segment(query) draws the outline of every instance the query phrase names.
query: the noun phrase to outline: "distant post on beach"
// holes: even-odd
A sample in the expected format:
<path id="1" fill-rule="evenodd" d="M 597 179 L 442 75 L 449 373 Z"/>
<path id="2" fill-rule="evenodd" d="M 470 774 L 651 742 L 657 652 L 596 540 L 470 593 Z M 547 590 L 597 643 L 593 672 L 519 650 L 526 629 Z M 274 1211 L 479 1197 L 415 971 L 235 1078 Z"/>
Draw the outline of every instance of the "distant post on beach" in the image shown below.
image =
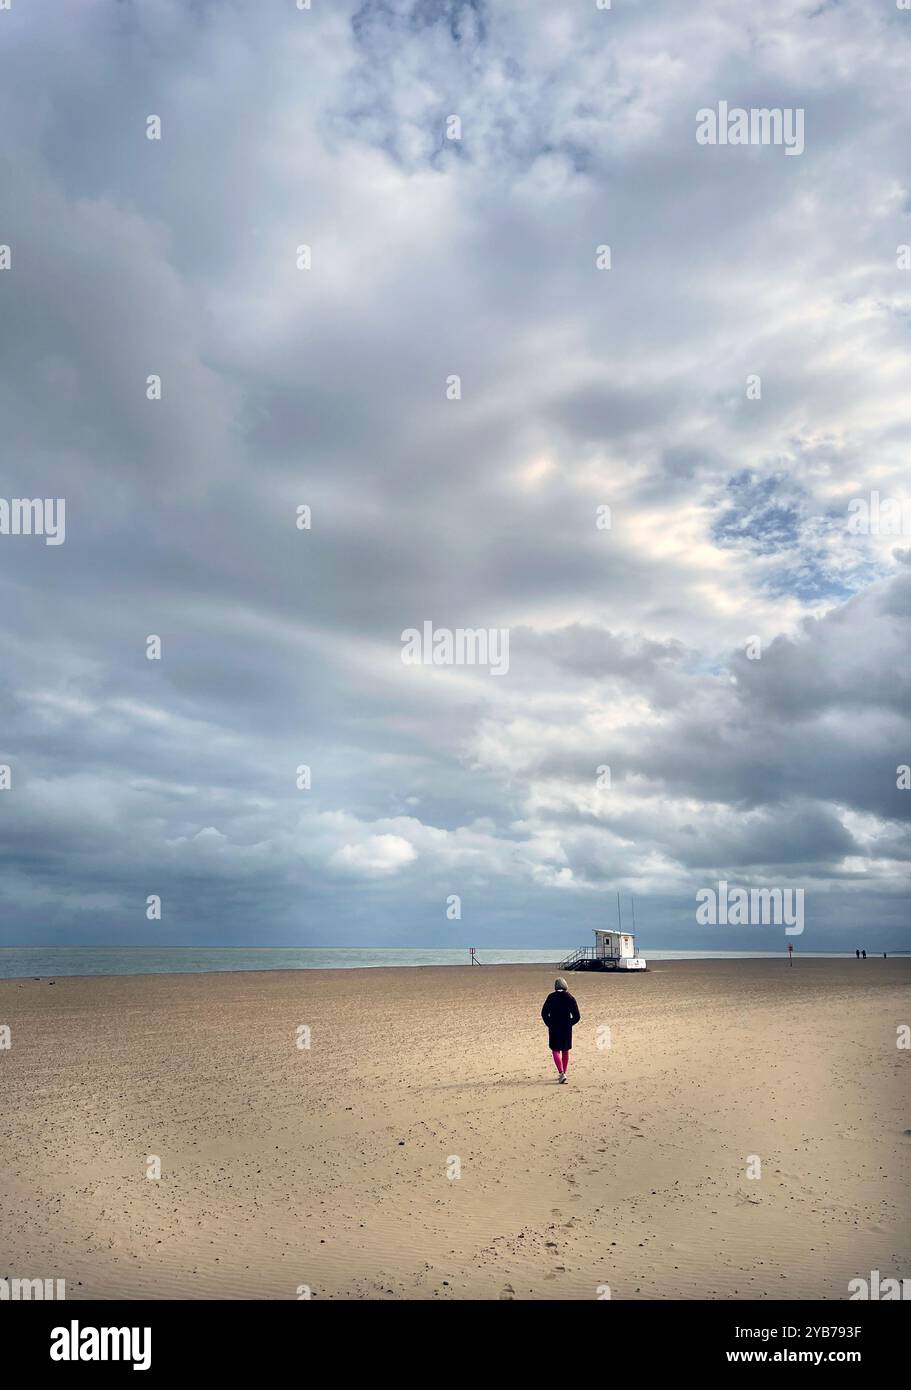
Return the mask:
<path id="1" fill-rule="evenodd" d="M 476 959 L 476 948 L 470 946 L 469 950 L 470 954 L 470 965 L 481 965 L 480 961 Z"/>
<path id="2" fill-rule="evenodd" d="M 793 966 L 793 949 L 794 951 L 793 943 L 789 942 L 787 948 L 788 950 L 789 966 Z"/>

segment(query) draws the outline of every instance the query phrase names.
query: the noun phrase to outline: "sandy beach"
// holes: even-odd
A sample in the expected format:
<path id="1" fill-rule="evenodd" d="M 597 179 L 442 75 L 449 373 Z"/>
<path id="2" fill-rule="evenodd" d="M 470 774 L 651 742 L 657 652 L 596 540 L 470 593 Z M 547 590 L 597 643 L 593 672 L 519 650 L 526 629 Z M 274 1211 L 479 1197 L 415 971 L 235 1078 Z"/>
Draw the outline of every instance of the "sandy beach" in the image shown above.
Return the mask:
<path id="1" fill-rule="evenodd" d="M 12 1048 L 0 1053 L 4 1275 L 66 1278 L 69 1297 L 297 1298 L 303 1285 L 318 1299 L 594 1299 L 697 1299 L 846 1298 L 849 1278 L 911 1273 L 909 1053 L 896 1047 L 896 1028 L 910 1021 L 911 959 L 797 960 L 791 969 L 785 960 L 655 962 L 644 976 L 574 975 L 569 980 L 581 1008 L 568 1085 L 559 1087 L 538 1013 L 554 973 L 538 966 L 315 971 L 0 981 L 0 1021 L 12 1027 Z M 149 1156 L 160 1159 L 161 1178 L 147 1177 Z"/>

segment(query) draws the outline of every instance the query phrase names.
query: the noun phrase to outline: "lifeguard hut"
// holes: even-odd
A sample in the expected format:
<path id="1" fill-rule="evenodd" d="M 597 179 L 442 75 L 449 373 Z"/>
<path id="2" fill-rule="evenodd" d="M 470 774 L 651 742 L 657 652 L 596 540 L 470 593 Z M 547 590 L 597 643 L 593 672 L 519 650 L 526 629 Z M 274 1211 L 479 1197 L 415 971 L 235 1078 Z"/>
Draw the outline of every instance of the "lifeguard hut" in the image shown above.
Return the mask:
<path id="1" fill-rule="evenodd" d="M 634 933 L 622 931 L 622 927 L 616 930 L 594 929 L 595 944 L 591 947 L 581 947 L 560 963 L 560 969 L 566 971 L 587 970 L 606 971 L 610 970 L 631 971 L 640 971 L 648 969 L 645 959 L 637 954 Z"/>

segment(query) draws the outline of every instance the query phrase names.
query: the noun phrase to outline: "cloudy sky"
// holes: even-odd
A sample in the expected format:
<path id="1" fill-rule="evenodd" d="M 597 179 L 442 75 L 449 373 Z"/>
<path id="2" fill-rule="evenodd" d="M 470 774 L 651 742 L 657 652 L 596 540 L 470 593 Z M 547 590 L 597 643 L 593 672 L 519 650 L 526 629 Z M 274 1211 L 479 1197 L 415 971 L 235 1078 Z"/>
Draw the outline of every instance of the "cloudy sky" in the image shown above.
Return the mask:
<path id="1" fill-rule="evenodd" d="M 66 541 L 0 535 L 0 755 L 12 782 L 1 794 L 0 943 L 577 945 L 633 895 L 644 946 L 783 947 L 780 928 L 696 928 L 695 892 L 716 883 L 804 888 L 807 928 L 796 949 L 909 947 L 909 809 L 896 769 L 911 761 L 911 534 L 849 531 L 851 500 L 909 497 L 911 274 L 899 249 L 911 242 L 911 17 L 890 0 L 612 0 L 362 0 L 143 0 L 17 1 L 0 16 L 0 244 L 11 248 L 0 282 L 1 497 L 66 499 Z M 805 150 L 696 143 L 697 112 L 719 103 L 805 111 Z M 403 664 L 402 630 L 434 626 L 509 629 L 509 670 Z M 146 920 L 150 894 L 162 898 L 162 921 Z"/>

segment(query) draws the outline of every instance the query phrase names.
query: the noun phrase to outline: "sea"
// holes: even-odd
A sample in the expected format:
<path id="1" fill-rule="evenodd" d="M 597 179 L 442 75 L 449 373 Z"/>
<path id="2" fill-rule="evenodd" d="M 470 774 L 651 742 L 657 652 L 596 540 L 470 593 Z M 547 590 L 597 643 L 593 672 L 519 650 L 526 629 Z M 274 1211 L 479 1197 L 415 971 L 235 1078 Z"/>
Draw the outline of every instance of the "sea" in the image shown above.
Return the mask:
<path id="1" fill-rule="evenodd" d="M 471 962 L 467 948 L 262 948 L 156 947 L 29 946 L 23 947 L 0 947 L 0 978 L 30 978 L 285 970 L 354 969 L 385 967 L 466 966 Z M 477 961 L 482 965 L 527 964 L 555 965 L 572 953 L 571 945 L 544 949 L 477 947 Z M 785 951 L 714 951 L 662 950 L 639 951 L 648 961 L 714 959 L 751 959 L 785 957 Z M 799 955 L 832 958 L 853 956 L 853 952 L 803 952 Z M 889 952 L 897 956 L 906 952 Z"/>

